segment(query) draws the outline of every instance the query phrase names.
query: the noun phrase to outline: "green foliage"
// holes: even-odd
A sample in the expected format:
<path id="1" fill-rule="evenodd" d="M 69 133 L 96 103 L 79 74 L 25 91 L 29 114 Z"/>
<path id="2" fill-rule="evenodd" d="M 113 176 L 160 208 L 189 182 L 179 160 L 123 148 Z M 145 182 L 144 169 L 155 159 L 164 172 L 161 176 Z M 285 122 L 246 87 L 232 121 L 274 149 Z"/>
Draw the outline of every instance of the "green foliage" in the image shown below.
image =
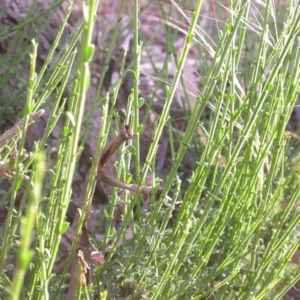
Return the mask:
<path id="1" fill-rule="evenodd" d="M 300 11 L 297 1 L 291 1 L 279 11 L 272 1 L 258 3 L 261 15 L 252 10 L 251 1 L 229 1 L 228 18 L 210 40 L 197 25 L 202 1 L 198 0 L 187 28 L 185 44 L 179 56 L 173 46 L 178 24 L 165 23 L 167 46 L 166 64 L 156 75 L 166 86 L 166 97 L 145 162 L 140 162 L 141 146 L 139 138 L 146 124 L 139 119 L 139 111 L 147 102 L 138 94 L 141 52 L 147 45 L 139 31 L 139 13 L 138 0 L 134 4 L 134 17 L 132 21 L 134 31 L 132 76 L 133 87 L 124 116 L 125 122 L 130 124 L 134 136 L 132 143 L 122 145 L 115 168 L 118 177 L 142 187 L 149 173 L 154 177 L 150 204 L 143 209 L 143 200 L 138 189 L 132 196 L 128 191 L 119 196 L 116 186 L 104 210 L 98 224 L 106 221 L 105 233 L 102 241 L 91 240 L 92 244 L 106 253 L 104 265 L 93 267 L 93 284 L 87 288 L 78 282 L 76 299 L 88 299 L 88 293 L 93 293 L 96 299 L 280 299 L 288 289 L 300 279 L 299 265 L 290 264 L 291 258 L 300 245 L 298 241 L 300 216 L 298 210 L 291 212 L 299 197 L 299 150 L 285 131 L 298 96 L 300 83 L 300 56 L 299 45 Z M 87 181 L 83 204 L 74 240 L 61 275 L 54 275 L 52 269 L 56 260 L 62 235 L 67 231 L 66 212 L 72 197 L 72 185 L 81 148 L 89 133 L 89 128 L 82 125 L 84 116 L 88 124 L 99 102 L 85 116 L 84 107 L 90 82 L 89 64 L 95 53 L 95 47 L 92 43 L 92 33 L 98 1 L 90 1 L 84 7 L 84 21 L 59 58 L 53 61 L 53 54 L 64 31 L 71 10 L 71 6 L 45 62 L 38 74 L 36 68 L 37 45 L 33 40 L 30 46 L 22 51 L 18 48 L 9 57 L 9 51 L 2 66 L 9 66 L 6 75 L 0 79 L 0 86 L 4 86 L 17 72 L 16 67 L 26 58 L 30 72 L 26 90 L 27 98 L 24 108 L 25 125 L 19 135 L 18 155 L 12 160 L 6 150 L 0 153 L 1 160 L 8 164 L 13 161 L 14 169 L 9 175 L 13 178 L 12 188 L 7 191 L 0 203 L 7 205 L 8 212 L 4 228 L 1 232 L 0 279 L 1 299 L 65 299 L 64 289 L 69 282 L 71 262 L 78 247 L 89 204 L 94 194 L 100 152 L 106 147 L 108 137 L 115 134 L 114 128 L 120 123 L 120 117 L 113 110 L 125 70 L 125 55 L 109 107 L 108 94 L 102 97 L 101 129 L 98 136 L 99 142 Z M 201 86 L 193 107 L 185 112 L 188 116 L 186 130 L 179 134 L 169 118 L 170 109 L 184 76 L 183 71 L 190 48 L 194 42 L 199 48 Z M 34 150 L 25 159 L 22 154 L 30 115 L 46 105 L 50 105 L 52 109 L 43 138 L 35 144 Z M 158 190 L 159 174 L 154 174 L 158 144 L 165 128 L 168 129 L 171 152 L 171 167 L 165 178 L 162 190 Z M 55 165 L 51 167 L 46 142 L 64 111 L 67 101 L 67 110 Z M 116 230 L 111 224 L 117 203 L 125 203 L 121 227 Z M 176 57 L 176 72 L 172 83 L 165 80 L 170 52 Z M 108 65 L 119 28 L 118 23 L 113 33 L 104 65 Z M 180 175 L 187 160 L 191 161 L 187 179 L 183 182 Z M 17 192 L 22 185 L 24 192 L 16 211 Z M 63 93 L 67 85 L 71 87 L 70 98 L 62 100 Z M 98 90 L 102 88 L 106 70 L 100 76 Z M 15 96 L 16 90 L 4 96 L 11 101 Z M 199 128 L 205 133 L 205 142 L 199 139 Z M 132 239 L 125 240 L 125 233 L 131 229 Z M 51 61 L 53 70 L 50 75 L 46 71 Z M 18 26 L 16 38 L 22 34 L 22 27 Z M 176 140 L 180 146 L 175 152 L 173 144 Z M 220 157 L 225 158 L 223 165 L 217 165 Z M 170 15 L 161 6 L 163 16 Z M 184 18 L 185 11 L 176 6 Z M 126 1 L 122 1 L 119 16 Z M 187 99 L 190 91 L 184 90 Z M 134 173 L 129 167 L 134 164 Z M 27 171 L 27 182 L 23 179 Z M 281 210 L 283 202 L 287 207 Z"/>

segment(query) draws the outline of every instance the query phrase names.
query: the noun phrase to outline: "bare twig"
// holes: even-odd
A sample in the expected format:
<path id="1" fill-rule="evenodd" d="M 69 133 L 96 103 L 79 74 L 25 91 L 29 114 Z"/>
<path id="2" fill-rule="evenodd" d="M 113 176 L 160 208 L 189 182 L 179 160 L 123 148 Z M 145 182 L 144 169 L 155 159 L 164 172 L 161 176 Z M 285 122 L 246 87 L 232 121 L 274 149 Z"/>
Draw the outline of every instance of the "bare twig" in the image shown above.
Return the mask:
<path id="1" fill-rule="evenodd" d="M 23 128 L 24 126 L 25 118 L 24 118 L 21 120 L 11 128 L 5 132 L 5 133 L 0 136 L 0 149 L 2 148 L 11 140 L 17 135 L 18 135 Z M 39 118 L 44 114 L 45 110 L 42 109 L 38 111 L 29 115 L 29 119 L 28 124 L 29 125 Z"/>
<path id="2" fill-rule="evenodd" d="M 24 153 L 18 153 L 16 142 L 14 142 L 13 146 L 9 150 L 10 154 L 8 158 L 4 161 L 0 161 L 0 177 L 4 176 L 10 179 L 14 177 L 17 164 L 18 162 L 21 170 L 22 166 L 21 160 L 26 159 Z M 0 153 L 4 147 L 16 136 L 20 133 L 24 126 L 25 120 L 24 118 L 21 120 L 11 128 L 4 133 L 0 137 Z M 43 115 L 44 111 L 43 108 L 35 113 L 29 115 L 28 126 Z M 22 155 L 21 159 L 17 162 L 20 155 Z M 23 173 L 25 179 L 28 179 Z"/>

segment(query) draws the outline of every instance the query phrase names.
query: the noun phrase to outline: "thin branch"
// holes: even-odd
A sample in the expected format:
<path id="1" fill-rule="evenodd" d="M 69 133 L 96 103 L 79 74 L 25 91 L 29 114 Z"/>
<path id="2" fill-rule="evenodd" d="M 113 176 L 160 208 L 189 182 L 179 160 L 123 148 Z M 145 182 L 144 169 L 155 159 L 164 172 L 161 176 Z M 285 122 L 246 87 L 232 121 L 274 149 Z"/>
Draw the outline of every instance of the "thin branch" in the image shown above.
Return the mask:
<path id="1" fill-rule="evenodd" d="M 17 135 L 20 133 L 24 126 L 25 118 L 24 118 L 21 120 L 11 128 L 5 132 L 5 133 L 0 136 L 0 149 L 2 148 L 11 140 Z M 29 125 L 39 118 L 44 114 L 45 110 L 42 109 L 38 111 L 29 115 L 29 119 L 28 124 Z"/>

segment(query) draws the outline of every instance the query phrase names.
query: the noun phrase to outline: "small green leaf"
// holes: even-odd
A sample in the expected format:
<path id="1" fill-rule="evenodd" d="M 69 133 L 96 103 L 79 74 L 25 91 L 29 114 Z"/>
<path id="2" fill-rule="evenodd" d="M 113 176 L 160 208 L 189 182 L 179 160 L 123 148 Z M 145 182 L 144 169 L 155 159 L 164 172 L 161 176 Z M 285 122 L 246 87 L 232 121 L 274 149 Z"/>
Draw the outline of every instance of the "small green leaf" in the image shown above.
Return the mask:
<path id="1" fill-rule="evenodd" d="M 67 209 L 68 208 L 68 204 L 63 203 L 62 205 L 61 203 L 61 208 L 63 209 Z"/>
<path id="2" fill-rule="evenodd" d="M 107 211 L 105 209 L 103 212 L 105 219 L 109 220 L 107 219 L 109 219 L 109 215 Z"/>
<path id="3" fill-rule="evenodd" d="M 35 103 L 30 103 L 28 112 L 31 113 L 32 113 L 35 107 Z"/>
<path id="4" fill-rule="evenodd" d="M 229 97 L 228 97 L 231 102 L 234 102 L 235 100 L 235 96 L 233 95 L 229 95 Z"/>
<path id="5" fill-rule="evenodd" d="M 240 110 L 237 110 L 233 112 L 232 115 L 232 120 L 235 121 L 238 117 L 240 114 Z"/>
<path id="6" fill-rule="evenodd" d="M 19 177 L 16 185 L 16 190 L 19 190 L 21 187 L 23 183 L 23 178 L 21 177 Z"/>
<path id="7" fill-rule="evenodd" d="M 139 98 L 138 101 L 138 108 L 141 108 L 144 104 L 144 98 Z"/>
<path id="8" fill-rule="evenodd" d="M 29 84 L 28 85 L 29 89 L 33 89 L 35 85 L 34 80 L 29 80 Z"/>
<path id="9" fill-rule="evenodd" d="M 32 250 L 27 250 L 23 252 L 22 251 L 20 262 L 20 268 L 24 270 L 25 268 L 26 270 L 34 254 L 34 251 Z"/>
<path id="10" fill-rule="evenodd" d="M 135 147 L 134 147 L 130 145 L 126 147 L 126 152 L 130 153 L 131 154 L 135 154 L 136 152 L 136 151 Z"/>
<path id="11" fill-rule="evenodd" d="M 136 71 L 135 73 L 132 69 L 132 75 L 134 80 L 137 80 L 137 76 Z"/>
<path id="12" fill-rule="evenodd" d="M 106 300 L 107 299 L 108 291 L 106 290 L 102 291 L 100 293 L 100 299 L 102 299 Z"/>
<path id="13" fill-rule="evenodd" d="M 84 62 L 90 62 L 92 60 L 95 48 L 93 44 L 86 46 L 84 50 Z"/>
<path id="14" fill-rule="evenodd" d="M 143 127 L 143 124 L 142 124 L 138 125 L 138 127 L 136 129 L 136 133 L 142 132 L 141 131 Z"/>
<path id="15" fill-rule="evenodd" d="M 70 129 L 68 127 L 64 127 L 63 130 L 63 134 L 66 135 L 70 133 Z"/>
<path id="16" fill-rule="evenodd" d="M 133 178 L 131 174 L 129 174 L 126 179 L 126 183 L 130 184 L 131 183 Z"/>
<path id="17" fill-rule="evenodd" d="M 65 232 L 67 231 L 69 227 L 69 223 L 68 222 L 64 222 L 61 227 L 59 231 L 60 235 L 61 234 L 67 233 Z"/>
<path id="18" fill-rule="evenodd" d="M 269 91 L 273 90 L 274 86 L 273 84 L 269 83 L 266 88 L 267 91 Z"/>

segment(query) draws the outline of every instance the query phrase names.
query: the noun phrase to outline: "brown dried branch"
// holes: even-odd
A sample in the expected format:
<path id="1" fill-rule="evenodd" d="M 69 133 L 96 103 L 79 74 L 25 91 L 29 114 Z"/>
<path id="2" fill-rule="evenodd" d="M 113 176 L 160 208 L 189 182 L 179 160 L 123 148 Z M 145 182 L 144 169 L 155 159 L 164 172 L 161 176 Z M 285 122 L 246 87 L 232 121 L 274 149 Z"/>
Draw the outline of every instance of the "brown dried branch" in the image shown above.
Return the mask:
<path id="1" fill-rule="evenodd" d="M 16 170 L 19 157 L 20 155 L 19 167 L 21 171 L 23 167 L 22 162 L 26 157 L 25 153 L 19 153 L 17 149 L 17 145 L 15 141 L 13 145 L 9 150 L 9 156 L 6 160 L 2 161 L 0 159 L 0 177 L 6 177 L 11 180 L 12 180 L 15 174 L 15 170 Z M 4 133 L 0 137 L 0 153 L 3 149 L 1 148 L 7 147 L 6 145 L 16 136 L 20 133 L 24 126 L 24 122 L 25 122 L 24 118 L 21 120 L 11 128 Z M 43 115 L 44 111 L 43 108 L 35 113 L 29 115 L 28 126 Z M 28 179 L 27 175 L 21 174 L 26 179 Z"/>
<path id="2" fill-rule="evenodd" d="M 18 135 L 23 128 L 24 126 L 25 118 L 24 118 L 21 120 L 11 128 L 5 132 L 5 133 L 0 136 L 0 149 L 2 148 L 11 140 L 17 135 Z M 28 124 L 29 125 L 39 118 L 44 114 L 45 110 L 42 109 L 38 111 L 29 115 L 29 119 Z"/>

